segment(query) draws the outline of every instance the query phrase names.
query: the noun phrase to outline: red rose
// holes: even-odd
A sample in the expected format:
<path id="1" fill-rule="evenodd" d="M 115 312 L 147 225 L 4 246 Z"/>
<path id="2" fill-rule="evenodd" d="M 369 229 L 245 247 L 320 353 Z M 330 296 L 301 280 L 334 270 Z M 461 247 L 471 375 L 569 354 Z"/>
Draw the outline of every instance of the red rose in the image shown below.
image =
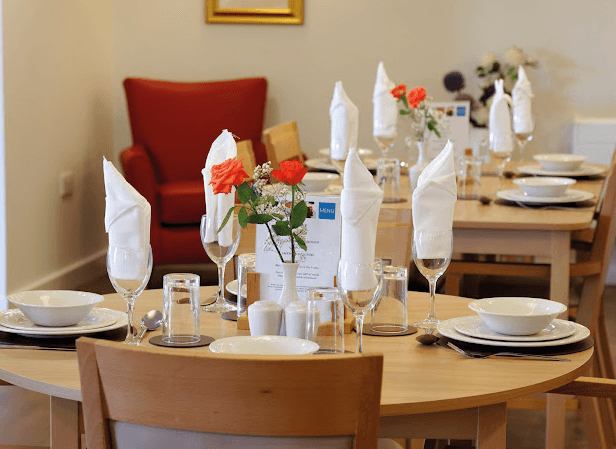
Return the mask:
<path id="1" fill-rule="evenodd" d="M 303 164 L 299 161 L 290 160 L 292 161 L 284 161 L 280 162 L 280 170 L 275 170 L 270 174 L 282 182 L 292 186 L 297 184 L 302 181 L 303 178 L 307 171 L 303 166 Z"/>
<path id="2" fill-rule="evenodd" d="M 248 175 L 244 170 L 242 163 L 242 159 L 231 158 L 224 161 L 223 163 L 213 166 L 211 170 L 211 179 L 209 184 L 213 186 L 213 194 L 224 193 L 229 194 L 233 186 L 240 185 Z"/>
<path id="3" fill-rule="evenodd" d="M 410 90 L 407 96 L 407 100 L 409 105 L 413 108 L 417 108 L 421 102 L 425 99 L 427 94 L 425 88 L 420 86 L 414 88 Z"/>
<path id="4" fill-rule="evenodd" d="M 391 94 L 397 99 L 399 99 L 406 94 L 406 92 L 407 86 L 404 84 L 400 84 L 391 90 Z"/>

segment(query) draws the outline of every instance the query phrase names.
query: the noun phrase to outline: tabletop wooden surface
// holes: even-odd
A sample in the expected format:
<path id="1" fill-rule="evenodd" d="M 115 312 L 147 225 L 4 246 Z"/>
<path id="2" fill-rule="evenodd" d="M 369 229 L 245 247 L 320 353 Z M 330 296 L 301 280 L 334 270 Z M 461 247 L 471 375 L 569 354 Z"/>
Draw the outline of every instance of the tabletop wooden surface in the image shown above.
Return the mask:
<path id="1" fill-rule="evenodd" d="M 592 355 L 592 350 L 569 355 L 571 362 L 553 362 L 497 358 L 485 359 L 469 359 L 438 345 L 422 346 L 415 339 L 415 335 L 396 337 L 378 337 L 365 335 L 364 340 L 364 352 L 382 352 L 385 356 L 381 412 L 382 416 L 405 414 L 427 413 L 473 407 L 502 402 L 517 397 L 546 391 L 564 384 L 582 375 L 586 370 Z M 6 349 L 0 349 L 0 379 L 42 393 L 75 401 L 81 400 L 76 352 Z M 236 335 L 248 335 L 248 331 L 237 331 L 235 322 L 224 320 L 218 315 L 202 312 L 201 317 L 202 334 L 218 338 Z M 437 295 L 436 310 L 440 320 L 472 314 L 467 305 L 470 299 Z M 141 317 L 150 309 L 162 309 L 162 290 L 147 290 L 135 301 L 135 317 Z M 409 322 L 423 318 L 428 309 L 428 293 L 409 292 Z M 124 300 L 117 294 L 106 295 L 101 306 L 121 310 L 125 308 Z M 355 334 L 350 334 L 346 336 L 346 350 L 355 351 Z M 172 350 L 192 351 L 215 357 L 207 347 Z M 201 294 L 205 298 L 213 293 L 214 287 L 202 287 Z M 160 334 L 161 330 L 146 334 L 144 342 L 154 335 Z"/>

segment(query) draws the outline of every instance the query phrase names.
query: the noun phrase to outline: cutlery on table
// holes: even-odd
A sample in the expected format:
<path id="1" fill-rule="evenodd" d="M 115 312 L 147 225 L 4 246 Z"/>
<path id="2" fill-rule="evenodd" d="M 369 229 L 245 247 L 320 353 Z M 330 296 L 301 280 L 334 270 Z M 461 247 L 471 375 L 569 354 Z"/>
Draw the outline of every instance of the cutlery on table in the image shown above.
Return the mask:
<path id="1" fill-rule="evenodd" d="M 136 338 L 138 345 L 141 341 L 146 331 L 151 331 L 155 330 L 162 325 L 163 315 L 159 310 L 151 310 L 142 317 L 140 327 L 140 331 Z"/>
<path id="2" fill-rule="evenodd" d="M 448 341 L 447 346 L 461 354 L 467 357 L 472 358 L 486 358 L 495 356 L 504 357 L 522 358 L 531 359 L 545 360 L 556 361 L 570 361 L 570 359 L 560 358 L 552 356 L 535 354 L 529 354 L 510 352 L 506 352 L 488 353 L 473 351 L 464 350 L 456 346 Z"/>

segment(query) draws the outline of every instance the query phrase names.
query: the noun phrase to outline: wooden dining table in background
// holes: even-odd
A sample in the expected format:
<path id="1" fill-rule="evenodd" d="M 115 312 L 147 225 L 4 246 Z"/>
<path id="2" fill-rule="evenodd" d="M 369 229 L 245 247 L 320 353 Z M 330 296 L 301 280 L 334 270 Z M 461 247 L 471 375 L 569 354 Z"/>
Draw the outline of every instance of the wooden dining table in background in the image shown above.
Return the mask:
<path id="1" fill-rule="evenodd" d="M 479 448 L 505 448 L 506 426 L 506 401 L 527 395 L 544 392 L 565 384 L 584 374 L 591 361 L 593 349 L 568 355 L 570 362 L 558 362 L 501 358 L 471 359 L 438 345 L 424 346 L 417 342 L 414 335 L 390 337 L 364 335 L 364 352 L 379 352 L 385 355 L 381 407 L 381 436 L 395 438 L 436 438 L 475 439 Z M 0 354 L 0 380 L 51 396 L 51 448 L 80 448 L 80 436 L 84 431 L 80 417 L 81 394 L 76 352 L 39 350 L 1 349 Z M 201 317 L 201 333 L 218 339 L 238 335 L 248 335 L 249 331 L 238 331 L 235 322 L 222 319 L 218 314 L 202 312 Z M 438 294 L 436 300 L 438 314 L 441 320 L 473 314 L 468 307 L 469 299 Z M 146 290 L 135 301 L 135 316 L 140 317 L 150 310 L 162 308 L 162 290 Z M 425 315 L 428 307 L 428 293 L 409 292 L 408 305 L 410 322 Z M 117 294 L 106 295 L 101 306 L 124 311 L 125 301 Z M 215 357 L 207 347 L 177 349 Z M 355 335 L 347 334 L 345 342 L 349 351 L 355 349 Z M 216 287 L 202 287 L 200 291 L 202 298 L 211 295 Z M 148 338 L 162 333 L 158 330 L 148 334 L 143 343 L 149 346 Z M 207 388 L 207 379 L 203 379 L 203 388 Z"/>

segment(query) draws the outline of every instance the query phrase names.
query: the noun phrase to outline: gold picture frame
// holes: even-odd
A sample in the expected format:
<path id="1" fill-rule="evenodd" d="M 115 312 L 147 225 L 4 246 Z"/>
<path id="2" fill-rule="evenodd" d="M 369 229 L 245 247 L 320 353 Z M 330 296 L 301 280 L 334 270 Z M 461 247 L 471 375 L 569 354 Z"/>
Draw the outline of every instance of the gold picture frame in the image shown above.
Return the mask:
<path id="1" fill-rule="evenodd" d="M 206 23 L 232 23 L 255 24 L 303 24 L 303 4 L 304 0 L 206 0 Z"/>

